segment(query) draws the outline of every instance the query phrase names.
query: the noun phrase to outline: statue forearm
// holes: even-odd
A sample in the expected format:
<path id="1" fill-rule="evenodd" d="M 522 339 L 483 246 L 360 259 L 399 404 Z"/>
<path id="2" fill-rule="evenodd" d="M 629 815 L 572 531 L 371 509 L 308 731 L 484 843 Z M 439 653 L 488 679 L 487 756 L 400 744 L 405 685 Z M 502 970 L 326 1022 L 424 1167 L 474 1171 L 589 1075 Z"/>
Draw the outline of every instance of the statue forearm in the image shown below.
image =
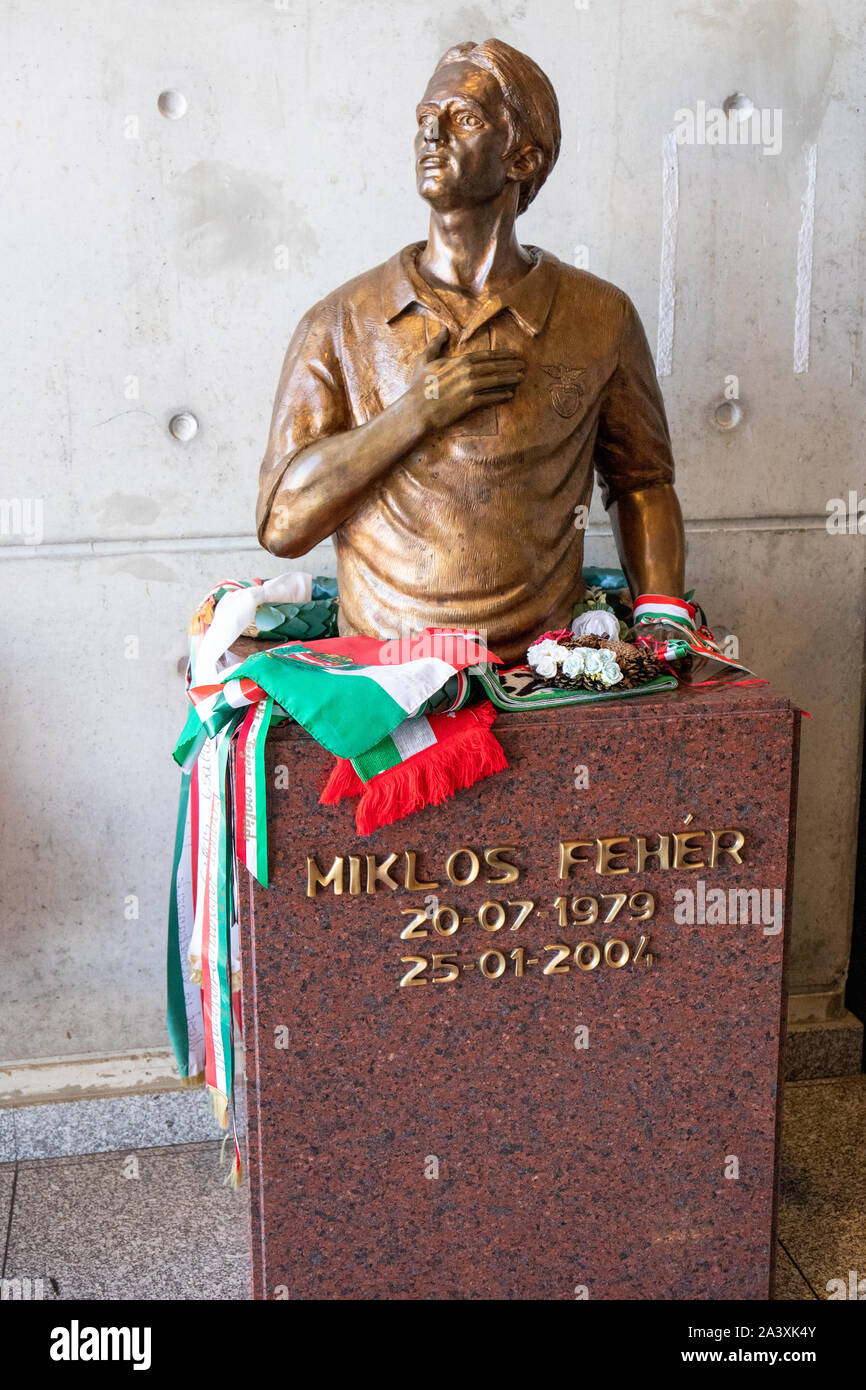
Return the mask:
<path id="1" fill-rule="evenodd" d="M 262 477 L 271 480 L 260 486 L 256 525 L 260 542 L 274 554 L 296 558 L 333 533 L 353 514 L 372 483 L 406 455 L 431 432 L 443 429 L 481 406 L 511 400 L 525 372 L 524 361 L 511 350 L 478 350 L 450 357 L 440 356 L 448 340 L 448 329 L 443 327 L 417 359 L 407 391 L 370 421 L 351 430 L 329 436 L 302 449 L 285 468 L 274 491 L 273 478 L 280 475 L 280 461 L 266 457 Z"/>
<path id="2" fill-rule="evenodd" d="M 329 536 L 350 517 L 373 482 L 414 447 L 429 428 L 408 393 L 371 420 L 351 430 L 319 440 L 299 452 L 287 466 L 272 497 L 260 493 L 257 510 L 257 528 L 260 541 L 273 554 L 293 558 L 300 557 Z"/>
<path id="3" fill-rule="evenodd" d="M 672 485 L 659 485 L 622 495 L 609 506 L 609 514 L 620 560 L 633 597 L 641 594 L 656 593 L 677 597 L 683 596 L 685 543 L 682 514 L 676 493 Z"/>

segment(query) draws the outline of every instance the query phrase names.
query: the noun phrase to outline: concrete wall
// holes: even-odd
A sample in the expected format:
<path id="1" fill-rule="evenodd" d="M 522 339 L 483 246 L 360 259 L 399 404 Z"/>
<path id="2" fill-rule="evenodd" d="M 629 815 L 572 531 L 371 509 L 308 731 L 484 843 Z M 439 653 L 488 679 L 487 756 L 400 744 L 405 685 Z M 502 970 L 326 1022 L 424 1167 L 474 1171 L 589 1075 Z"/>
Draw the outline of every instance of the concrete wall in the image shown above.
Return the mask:
<path id="1" fill-rule="evenodd" d="M 251 536 L 256 477 L 281 357 L 298 315 L 321 294 L 426 232 L 410 169 L 413 108 L 434 60 L 452 42 L 495 34 L 532 53 L 552 77 L 562 102 L 563 154 L 551 181 L 522 224 L 522 236 L 619 283 L 634 297 L 654 343 L 661 310 L 664 381 L 689 532 L 689 578 L 710 614 L 738 635 L 742 656 L 814 715 L 805 725 L 792 987 L 824 1010 L 838 1000 L 848 958 L 863 694 L 864 537 L 826 532 L 827 499 L 866 494 L 862 338 L 864 170 L 862 9 L 856 0 L 760 3 L 533 0 L 491 4 L 270 0 L 89 0 L 31 6 L 5 0 L 4 191 L 12 242 L 0 263 L 7 314 L 2 376 L 7 400 L 0 496 L 44 501 L 41 545 L 20 533 L 36 516 L 4 511 L 1 558 L 6 587 L 0 1060 L 115 1054 L 164 1046 L 162 966 L 165 906 L 177 780 L 169 755 L 185 704 L 178 668 L 189 611 L 220 577 L 279 573 Z M 735 91 L 783 116 L 780 152 L 753 145 L 668 145 L 677 109 L 716 106 Z M 728 376 L 739 377 L 740 425 L 722 433 L 712 419 Z M 184 407 L 199 417 L 199 434 L 185 445 L 169 436 L 168 419 Z M 600 511 L 589 534 L 588 559 L 614 558 Z M 157 96 L 179 91 L 188 107 L 179 120 L 160 115 Z M 327 546 L 309 562 L 317 572 L 333 567 Z"/>

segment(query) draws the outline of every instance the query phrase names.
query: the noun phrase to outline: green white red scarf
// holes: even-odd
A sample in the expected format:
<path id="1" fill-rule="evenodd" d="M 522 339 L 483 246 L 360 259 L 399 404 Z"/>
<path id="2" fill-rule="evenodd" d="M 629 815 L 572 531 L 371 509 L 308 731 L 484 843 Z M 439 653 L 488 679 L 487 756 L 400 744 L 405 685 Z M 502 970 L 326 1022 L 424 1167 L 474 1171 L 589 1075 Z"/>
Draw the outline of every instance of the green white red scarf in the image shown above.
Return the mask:
<path id="1" fill-rule="evenodd" d="M 503 748 L 489 730 L 497 713 L 489 700 L 472 707 L 407 719 L 367 752 L 349 760 L 339 759 L 320 798 L 322 804 L 332 805 L 349 796 L 360 796 L 356 811 L 357 833 L 367 835 L 379 826 L 393 822 L 422 807 L 441 803 L 457 791 L 508 767 Z"/>
<path id="2" fill-rule="evenodd" d="M 636 597 L 633 612 L 635 641 L 646 643 L 660 660 L 666 663 L 678 662 L 687 657 L 691 658 L 687 671 L 680 667 L 674 671 L 680 683 L 695 687 L 712 684 L 721 680 L 740 685 L 767 683 L 738 661 L 721 652 L 706 622 L 698 623 L 698 607 L 687 600 L 654 593 Z M 666 631 L 659 633 L 659 624 L 664 624 Z M 749 679 L 732 680 L 740 674 Z"/>
<path id="3" fill-rule="evenodd" d="M 222 1125 L 235 1127 L 232 1100 L 235 1042 L 241 1031 L 240 966 L 236 903 L 238 858 L 261 884 L 267 886 L 267 846 L 264 765 L 265 740 L 273 723 L 290 715 L 341 760 L 355 759 L 364 808 L 359 817 L 371 828 L 438 800 L 505 765 L 503 752 L 490 731 L 493 714 L 462 710 L 470 691 L 467 667 L 496 660 L 474 634 L 428 629 L 409 648 L 359 636 L 286 643 L 238 663 L 220 649 L 248 625 L 251 601 L 274 603 L 261 584 L 227 581 L 210 592 L 192 621 L 188 679 L 189 715 L 174 752 L 182 774 L 169 910 L 168 1023 L 180 1073 L 190 1083 L 204 1079 Z M 229 598 L 232 619 L 220 621 L 220 642 L 204 642 L 224 599 Z M 236 1130 L 231 1181 L 240 1181 L 240 1155 Z M 375 788 L 364 803 L 368 782 Z M 245 588 L 257 593 L 236 597 Z M 198 680 L 199 667 L 209 679 Z"/>

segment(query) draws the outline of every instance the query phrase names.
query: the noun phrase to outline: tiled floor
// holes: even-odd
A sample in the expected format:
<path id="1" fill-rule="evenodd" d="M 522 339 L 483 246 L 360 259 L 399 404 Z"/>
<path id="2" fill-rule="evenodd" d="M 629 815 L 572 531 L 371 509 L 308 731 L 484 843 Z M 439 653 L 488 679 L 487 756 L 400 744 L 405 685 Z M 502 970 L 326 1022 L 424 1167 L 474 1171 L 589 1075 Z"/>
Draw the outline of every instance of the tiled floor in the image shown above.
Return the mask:
<path id="1" fill-rule="evenodd" d="M 866 1277 L 866 1076 L 862 1075 L 787 1084 L 785 1097 L 778 1233 L 781 1245 L 798 1268 L 802 1280 L 813 1293 L 777 1293 L 777 1297 L 828 1297 L 827 1282 L 840 1278 L 848 1283 L 850 1270 L 858 1271 L 858 1279 Z"/>
<path id="2" fill-rule="evenodd" d="M 220 1142 L 206 1142 L 84 1156 L 23 1161 L 0 1168 L 0 1201 L 7 1204 L 8 1238 L 4 1278 L 45 1280 L 44 1297 L 126 1300 L 140 1298 L 176 1300 L 218 1297 L 229 1299 L 249 1298 L 248 1252 L 242 1198 L 222 1182 L 226 1169 L 220 1167 Z"/>
<path id="3" fill-rule="evenodd" d="M 249 1287 L 243 1196 L 223 1184 L 218 1142 L 198 1142 L 128 1151 L 0 1163 L 0 1240 L 6 1232 L 4 1278 L 44 1279 L 45 1297 L 131 1299 L 136 1297 L 181 1300 L 208 1297 L 247 1299 Z M 776 1298 L 782 1300 L 826 1299 L 828 1280 L 866 1275 L 866 1075 L 831 1080 L 790 1083 L 786 1089 Z"/>

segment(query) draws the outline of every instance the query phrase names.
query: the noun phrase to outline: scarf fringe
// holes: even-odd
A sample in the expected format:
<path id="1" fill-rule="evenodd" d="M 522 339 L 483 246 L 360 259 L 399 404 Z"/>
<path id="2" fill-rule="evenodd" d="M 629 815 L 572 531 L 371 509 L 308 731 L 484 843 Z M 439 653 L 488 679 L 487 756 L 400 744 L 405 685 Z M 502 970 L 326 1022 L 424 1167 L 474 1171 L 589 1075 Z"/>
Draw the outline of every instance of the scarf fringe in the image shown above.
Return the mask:
<path id="1" fill-rule="evenodd" d="M 223 1185 L 227 1185 L 236 1190 L 241 1187 L 243 1178 L 242 1166 L 236 1144 L 233 1145 L 230 1168 L 223 1181 Z M 225 1164 L 225 1150 L 229 1139 L 234 1137 L 228 1132 L 222 1142 L 220 1153 L 220 1167 Z"/>
<path id="2" fill-rule="evenodd" d="M 504 750 L 490 730 L 498 712 L 488 699 L 468 710 L 479 726 L 454 739 L 438 743 L 364 782 L 349 759 L 338 759 L 319 798 L 320 804 L 335 805 L 347 797 L 361 797 L 356 810 L 356 827 L 360 835 L 367 835 L 380 826 L 390 824 L 425 806 L 438 804 L 485 777 L 506 769 L 508 765 Z"/>
<path id="3" fill-rule="evenodd" d="M 228 1129 L 228 1097 L 224 1094 L 209 1086 L 211 1106 L 215 1117 L 219 1125 L 223 1129 Z"/>
<path id="4" fill-rule="evenodd" d="M 357 774 L 350 760 L 338 758 L 319 799 L 321 805 L 337 805 L 343 798 L 363 795 L 366 785 Z"/>
<path id="5" fill-rule="evenodd" d="M 488 728 L 492 726 L 497 717 L 497 711 L 490 700 L 486 700 L 476 705 L 471 707 L 470 712 L 476 719 L 479 723 Z"/>
<path id="6" fill-rule="evenodd" d="M 488 776 L 506 769 L 508 765 L 504 750 L 488 728 L 480 727 L 452 743 L 438 744 L 377 776 L 366 786 L 356 809 L 356 826 L 359 834 L 368 835 L 381 826 L 390 824 L 425 806 L 440 804 L 461 790 Z"/>
<path id="7" fill-rule="evenodd" d="M 202 1070 L 196 1074 L 188 1076 L 180 1076 L 179 1081 L 181 1089 L 191 1089 L 205 1086 L 205 1072 Z"/>

